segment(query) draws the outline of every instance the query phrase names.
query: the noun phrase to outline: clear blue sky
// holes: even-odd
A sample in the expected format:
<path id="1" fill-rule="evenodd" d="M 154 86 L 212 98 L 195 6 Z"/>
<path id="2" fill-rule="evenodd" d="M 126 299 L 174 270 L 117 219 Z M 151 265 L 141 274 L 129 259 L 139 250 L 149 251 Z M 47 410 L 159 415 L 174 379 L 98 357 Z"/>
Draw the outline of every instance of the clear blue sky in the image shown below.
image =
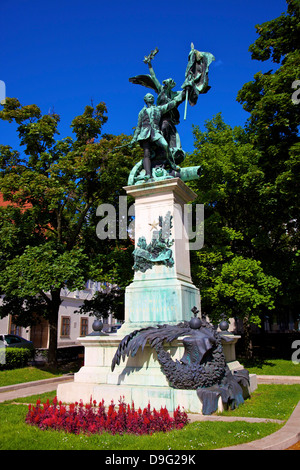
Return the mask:
<path id="1" fill-rule="evenodd" d="M 179 90 L 183 80 L 191 41 L 198 50 L 214 53 L 216 61 L 210 67 L 209 81 L 212 88 L 208 93 L 199 97 L 197 106 L 188 108 L 187 121 L 183 120 L 183 105 L 181 105 L 181 122 L 178 128 L 184 150 L 193 151 L 192 123 L 202 127 L 205 121 L 221 111 L 225 121 L 232 126 L 244 124 L 248 116 L 236 99 L 237 94 L 244 83 L 252 80 L 255 72 L 269 70 L 273 65 L 252 60 L 247 48 L 258 38 L 254 26 L 277 17 L 287 9 L 285 0 L 192 0 L 182 1 L 108 0 L 50 0 L 0 0 L 1 21 L 0 34 L 0 79 L 6 83 L 6 96 L 18 98 L 22 104 L 37 104 L 45 114 L 52 110 L 61 115 L 60 139 L 72 134 L 69 126 L 72 119 L 83 112 L 85 105 L 104 101 L 108 108 L 108 121 L 102 131 L 117 135 L 121 133 L 130 134 L 137 121 L 138 112 L 144 106 L 143 97 L 148 89 L 129 83 L 128 77 L 149 72 L 142 60 L 156 46 L 160 49 L 152 64 L 160 80 L 171 77 L 175 80 Z M 16 147 L 15 126 L 0 121 L 0 143 Z"/>

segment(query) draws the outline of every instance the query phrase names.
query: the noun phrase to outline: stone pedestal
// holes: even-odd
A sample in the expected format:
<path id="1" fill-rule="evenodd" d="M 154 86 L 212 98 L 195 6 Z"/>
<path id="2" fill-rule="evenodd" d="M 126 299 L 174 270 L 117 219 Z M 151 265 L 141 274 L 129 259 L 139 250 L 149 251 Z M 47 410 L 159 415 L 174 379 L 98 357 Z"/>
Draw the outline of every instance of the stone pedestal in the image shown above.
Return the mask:
<path id="1" fill-rule="evenodd" d="M 107 405 L 113 400 L 117 404 L 122 396 L 127 403 L 134 402 L 135 406 L 144 408 L 150 402 L 151 407 L 159 408 L 165 405 L 170 412 L 176 409 L 178 405 L 185 408 L 187 412 L 201 413 L 202 404 L 197 396 L 196 390 L 179 390 L 170 387 L 166 378 L 160 367 L 155 350 L 146 345 L 144 351 L 139 353 L 134 357 L 127 358 L 111 372 L 111 364 L 119 343 L 123 337 L 116 334 L 109 335 L 91 335 L 80 339 L 85 349 L 85 359 L 84 366 L 75 374 L 73 383 L 59 384 L 57 394 L 59 400 L 69 403 L 81 400 L 88 403 L 91 399 L 100 402 L 103 398 Z M 226 359 L 231 369 L 241 368 L 240 364 L 236 361 L 234 349 L 228 342 L 224 342 L 224 353 L 229 355 Z M 168 349 L 174 360 L 180 360 L 184 353 L 184 348 L 181 340 L 175 340 Z M 224 408 L 220 399 L 219 406 L 219 412 Z M 235 342 L 236 338 L 232 335 L 232 346 Z"/>
<path id="2" fill-rule="evenodd" d="M 175 178 L 167 180 L 126 187 L 127 193 L 135 198 L 135 244 L 136 248 L 140 237 L 144 237 L 148 246 L 153 238 L 153 232 L 159 230 L 159 218 L 165 218 L 167 214 L 172 215 L 172 226 L 170 235 L 174 242 L 171 246 L 173 263 L 169 266 L 155 262 L 144 272 L 135 270 L 133 282 L 127 287 L 125 295 L 125 323 L 116 334 L 104 335 L 91 335 L 79 339 L 85 348 L 85 364 L 74 377 L 74 383 L 60 384 L 57 392 L 59 400 L 70 403 L 81 400 L 88 403 L 91 398 L 98 402 L 103 399 L 108 405 L 113 399 L 116 404 L 122 396 L 128 404 L 133 401 L 136 407 L 146 407 L 149 402 L 152 407 L 159 408 L 165 405 L 170 412 L 179 406 L 190 412 L 201 413 L 202 405 L 195 390 L 178 390 L 170 387 L 158 361 L 155 350 L 146 345 L 142 353 L 139 349 L 135 357 L 130 357 L 111 371 L 112 360 L 121 340 L 134 330 L 162 324 L 176 325 L 183 321 L 190 321 L 192 314 L 191 310 L 194 306 L 200 311 L 200 292 L 193 284 L 191 279 L 188 231 L 186 224 L 184 206 L 189 202 L 194 200 L 196 196 L 181 179 Z M 224 342 L 224 353 L 230 369 L 242 368 L 235 358 L 235 343 L 238 338 L 231 335 L 230 341 Z M 184 352 L 182 341 L 178 340 L 172 342 L 169 351 L 173 359 L 182 359 Z M 222 403 L 220 398 L 218 410 L 222 411 Z"/>

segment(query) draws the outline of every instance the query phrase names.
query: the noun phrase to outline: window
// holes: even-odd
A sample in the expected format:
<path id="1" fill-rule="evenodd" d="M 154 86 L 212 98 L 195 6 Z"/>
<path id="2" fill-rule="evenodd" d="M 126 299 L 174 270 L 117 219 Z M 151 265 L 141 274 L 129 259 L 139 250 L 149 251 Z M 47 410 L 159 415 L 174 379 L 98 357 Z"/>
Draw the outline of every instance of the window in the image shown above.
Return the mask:
<path id="1" fill-rule="evenodd" d="M 88 318 L 81 318 L 80 321 L 80 336 L 86 336 L 88 333 Z"/>
<path id="2" fill-rule="evenodd" d="M 69 337 L 70 335 L 70 317 L 62 317 L 61 322 L 61 337 Z"/>
<path id="3" fill-rule="evenodd" d="M 10 328 L 10 333 L 13 335 L 19 335 L 21 336 L 22 331 L 22 327 L 18 326 L 14 325 L 16 324 L 11 323 Z"/>

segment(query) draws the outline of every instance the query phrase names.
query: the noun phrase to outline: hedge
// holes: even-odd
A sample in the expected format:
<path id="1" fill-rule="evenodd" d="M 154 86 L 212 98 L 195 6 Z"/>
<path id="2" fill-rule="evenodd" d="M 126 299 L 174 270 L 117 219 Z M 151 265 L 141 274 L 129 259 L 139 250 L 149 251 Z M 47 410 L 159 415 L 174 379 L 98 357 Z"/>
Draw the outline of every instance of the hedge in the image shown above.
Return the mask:
<path id="1" fill-rule="evenodd" d="M 5 349 L 5 362 L 4 364 L 0 363 L 0 370 L 18 368 L 25 367 L 28 365 L 28 361 L 32 358 L 33 352 L 32 350 L 23 348 L 12 348 L 8 347 L 6 348 Z"/>

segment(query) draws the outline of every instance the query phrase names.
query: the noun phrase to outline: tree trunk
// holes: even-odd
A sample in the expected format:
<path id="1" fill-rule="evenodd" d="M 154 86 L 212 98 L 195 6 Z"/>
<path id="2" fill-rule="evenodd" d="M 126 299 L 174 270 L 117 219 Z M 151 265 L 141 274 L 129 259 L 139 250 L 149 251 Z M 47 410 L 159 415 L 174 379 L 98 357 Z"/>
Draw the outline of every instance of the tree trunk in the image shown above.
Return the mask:
<path id="1" fill-rule="evenodd" d="M 245 355 L 246 359 L 248 359 L 252 358 L 252 345 L 250 331 L 250 326 L 247 315 L 243 320 L 244 337 L 245 351 Z"/>
<path id="2" fill-rule="evenodd" d="M 59 309 L 61 302 L 60 293 L 60 289 L 55 289 L 57 290 L 51 291 L 51 301 L 49 307 L 49 340 L 48 361 L 49 365 L 53 366 L 57 366 L 57 343 L 58 321 L 58 317 Z"/>

